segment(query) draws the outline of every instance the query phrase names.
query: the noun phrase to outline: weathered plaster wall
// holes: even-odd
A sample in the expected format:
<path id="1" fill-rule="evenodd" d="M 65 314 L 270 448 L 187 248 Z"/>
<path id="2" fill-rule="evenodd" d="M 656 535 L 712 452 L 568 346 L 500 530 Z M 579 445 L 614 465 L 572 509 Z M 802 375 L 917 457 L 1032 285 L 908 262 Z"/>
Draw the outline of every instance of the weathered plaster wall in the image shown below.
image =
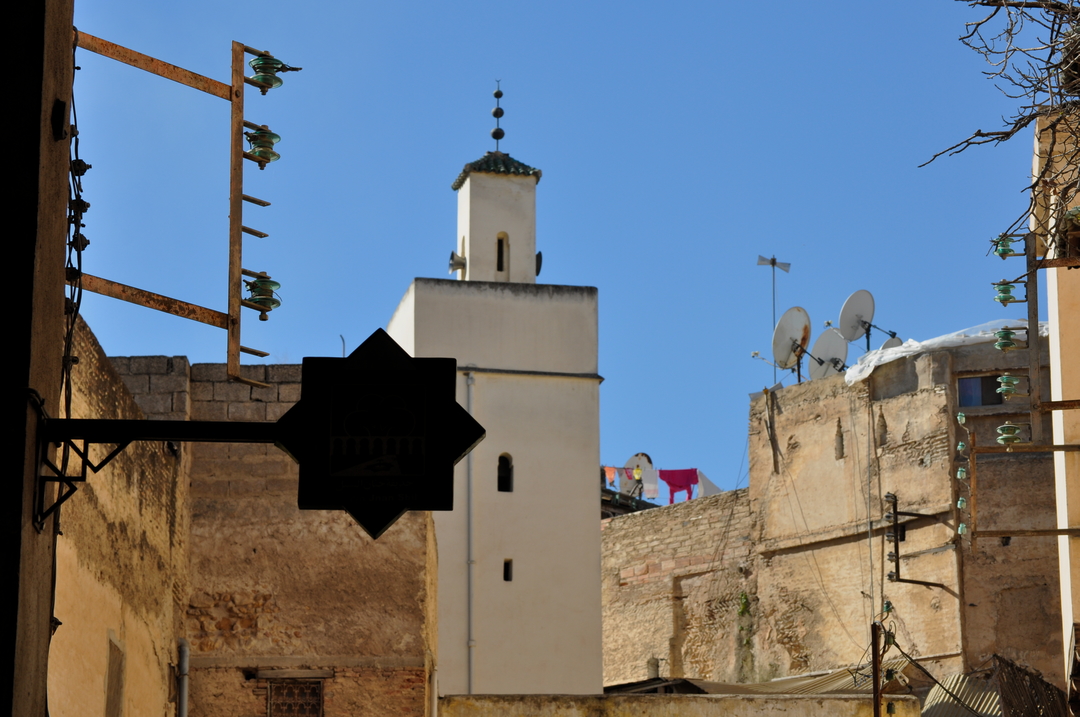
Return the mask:
<path id="1" fill-rule="evenodd" d="M 162 443 L 135 442 L 99 473 L 93 473 L 61 510 L 62 533 L 57 538 L 56 616 L 62 623 L 52 640 L 49 668 L 49 706 L 51 715 L 121 714 L 106 710 L 109 699 L 125 714 L 160 714 L 173 697 L 173 681 L 170 666 L 176 662 L 176 639 L 182 634 L 188 584 L 188 547 L 187 459 L 184 451 Z M 73 373 L 73 418 L 139 419 L 144 416 L 88 328 L 80 322 L 73 353 L 80 359 Z M 151 362 L 186 378 L 187 362 L 181 358 L 156 357 Z M 98 463 L 113 446 L 93 446 L 91 458 Z M 76 472 L 79 464 L 73 455 L 69 472 Z M 109 685 L 121 687 L 109 697 Z M 119 364 L 128 370 L 131 363 L 120 359 Z"/>
<path id="2" fill-rule="evenodd" d="M 914 654 L 942 656 L 960 670 L 961 637 L 959 584 L 953 527 L 928 518 L 910 522 L 900 550 L 902 577 L 944 584 L 944 589 L 885 582 L 886 553 L 896 550 L 884 540 L 885 492 L 897 493 L 901 511 L 952 517 L 953 487 L 950 477 L 952 438 L 946 386 L 941 378 L 948 368 L 941 356 L 933 355 L 887 364 L 865 384 L 849 388 L 840 376 L 793 386 L 752 401 L 750 416 L 750 488 L 754 509 L 760 516 L 760 532 L 756 538 L 762 561 L 758 584 L 764 620 L 770 625 L 759 634 L 758 648 L 773 677 L 858 663 L 869 641 L 869 625 L 886 599 L 892 601 L 900 646 Z"/>
<path id="3" fill-rule="evenodd" d="M 425 715 L 434 648 L 434 579 L 436 560 L 430 513 L 408 513 L 375 543 L 343 512 L 297 510 L 297 465 L 273 445 L 192 444 L 192 590 L 187 608 L 187 629 L 192 648 L 192 716 L 231 715 L 266 707 L 266 683 L 256 678 L 256 669 L 330 670 L 334 676 L 324 681 L 324 714 Z M 277 420 L 299 397 L 300 365 L 244 367 L 247 377 L 271 384 L 265 389 L 226 380 L 224 365 L 193 365 L 190 398 L 192 420 Z"/>
<path id="4" fill-rule="evenodd" d="M 521 717 L 788 717 L 794 715 L 809 717 L 873 717 L 872 698 L 847 696 L 747 696 L 743 695 L 713 696 L 671 694 L 667 695 L 529 696 L 455 696 L 440 698 L 440 714 L 444 717 L 502 717 L 510 714 Z M 895 716 L 916 717 L 920 714 L 919 700 L 910 696 L 893 696 L 886 700 L 893 705 Z"/>
<path id="5" fill-rule="evenodd" d="M 860 663 L 869 640 L 869 626 L 887 599 L 894 608 L 886 620 L 902 648 L 942 676 L 976 667 L 997 652 L 1061 685 L 1055 562 L 1054 538 L 981 539 L 972 552 L 970 538 L 957 538 L 957 523 L 971 520 L 969 508 L 958 510 L 957 497 L 971 498 L 967 483 L 955 480 L 957 466 L 967 465 L 956 453 L 956 374 L 975 375 L 1014 366 L 1016 355 L 1004 356 L 987 344 L 886 364 L 863 383 L 849 388 L 841 376 L 797 385 L 752 400 L 750 414 L 750 488 L 742 491 L 612 519 L 603 534 L 605 684 L 644 679 L 648 657 L 661 657 L 660 674 L 731 682 L 761 680 Z M 979 526 L 987 530 L 1052 528 L 1053 482 L 1048 454 L 1014 455 L 979 459 Z M 740 553 L 734 563 L 700 558 L 706 546 L 731 545 L 731 537 L 716 534 L 733 504 L 739 505 Z M 1028 405 L 1020 403 L 963 409 L 984 437 L 1008 415 L 1023 414 Z M 901 516 L 906 532 L 902 543 L 887 542 L 886 492 L 898 496 L 898 509 L 925 517 Z M 717 605 L 717 583 L 732 587 L 726 593 L 748 596 L 741 609 L 701 610 L 695 605 Z M 898 569 L 902 578 L 935 584 L 925 585 L 889 581 L 885 574 Z M 899 568 L 887 554 L 899 553 Z"/>

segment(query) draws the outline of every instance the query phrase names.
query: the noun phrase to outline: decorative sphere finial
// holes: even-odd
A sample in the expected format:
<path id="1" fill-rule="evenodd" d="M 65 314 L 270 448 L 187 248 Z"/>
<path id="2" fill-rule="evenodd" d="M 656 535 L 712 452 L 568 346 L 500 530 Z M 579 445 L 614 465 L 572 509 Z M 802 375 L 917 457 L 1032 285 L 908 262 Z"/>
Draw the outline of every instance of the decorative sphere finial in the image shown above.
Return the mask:
<path id="1" fill-rule="evenodd" d="M 505 132 L 500 126 L 499 120 L 504 116 L 504 111 L 499 104 L 499 100 L 504 96 L 499 86 L 502 80 L 497 80 L 497 88 L 492 95 L 496 98 L 496 106 L 492 111 L 492 116 L 496 118 L 496 127 L 491 132 L 491 136 L 496 142 L 495 152 L 499 152 L 499 141 L 505 137 Z"/>

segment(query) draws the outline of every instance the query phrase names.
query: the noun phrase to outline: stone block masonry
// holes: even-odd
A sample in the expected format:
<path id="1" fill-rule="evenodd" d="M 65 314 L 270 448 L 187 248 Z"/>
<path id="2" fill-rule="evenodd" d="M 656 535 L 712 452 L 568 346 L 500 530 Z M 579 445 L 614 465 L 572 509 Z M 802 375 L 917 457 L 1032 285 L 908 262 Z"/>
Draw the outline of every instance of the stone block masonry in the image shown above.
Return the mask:
<path id="1" fill-rule="evenodd" d="M 748 606 L 756 600 L 755 556 L 752 536 L 755 525 L 746 488 L 661 508 L 626 515 L 602 521 L 603 539 L 602 565 L 605 685 L 646 679 L 649 659 L 658 659 L 662 676 L 699 676 L 733 682 L 753 679 L 747 639 L 752 628 Z"/>
<path id="2" fill-rule="evenodd" d="M 264 673 L 277 670 L 285 681 L 315 681 L 321 685 L 321 714 L 327 717 L 353 714 L 424 717 L 429 707 L 434 604 L 434 544 L 430 513 L 407 513 L 376 543 L 341 511 L 299 511 L 296 502 L 298 466 L 286 453 L 269 444 L 190 443 L 180 447 L 188 462 L 186 477 L 191 489 L 190 572 L 181 633 L 191 645 L 191 717 L 212 717 L 240 714 L 266 714 L 275 682 Z M 124 357 L 111 360 L 145 414 L 153 419 L 274 422 L 300 398 L 301 365 L 243 366 L 243 376 L 270 384 L 259 388 L 227 379 L 224 364 L 190 364 L 181 357 Z"/>

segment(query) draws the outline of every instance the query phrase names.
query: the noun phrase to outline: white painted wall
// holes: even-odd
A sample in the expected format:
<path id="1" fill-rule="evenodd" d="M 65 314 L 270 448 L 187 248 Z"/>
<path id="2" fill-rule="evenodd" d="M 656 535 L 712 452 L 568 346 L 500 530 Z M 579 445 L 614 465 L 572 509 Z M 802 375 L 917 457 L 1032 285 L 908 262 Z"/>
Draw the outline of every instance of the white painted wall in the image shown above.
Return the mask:
<path id="1" fill-rule="evenodd" d="M 535 263 L 536 245 L 535 222 L 535 193 L 538 177 L 472 172 L 458 191 L 458 253 L 466 258 L 466 267 L 459 278 L 472 281 L 496 281 L 524 283 L 536 283 Z M 503 272 L 496 271 L 497 241 L 500 235 L 504 236 L 507 245 Z"/>
<path id="2" fill-rule="evenodd" d="M 389 334 L 403 346 L 412 346 L 415 356 L 455 356 L 460 367 L 473 367 L 472 413 L 487 430 L 487 438 L 472 452 L 474 575 L 472 693 L 477 694 L 598 694 L 602 689 L 599 503 L 599 381 L 597 377 L 597 302 L 594 288 L 416 279 L 387 327 Z M 468 694 L 467 573 L 467 461 L 460 462 L 455 473 L 455 510 L 435 513 L 439 558 L 439 680 L 442 694 Z M 505 453 L 514 458 L 514 492 L 497 491 L 498 457 Z M 458 402 L 467 405 L 466 371 L 459 371 Z M 513 581 L 503 581 L 503 563 L 513 560 Z M 560 375 L 508 372 L 552 372 Z"/>
<path id="3" fill-rule="evenodd" d="M 487 438 L 455 469 L 455 510 L 434 513 L 439 556 L 439 628 L 438 669 L 440 694 L 596 694 L 602 691 L 599 499 L 599 406 L 597 289 L 535 284 L 535 178 L 473 172 L 458 191 L 458 250 L 468 261 L 462 281 L 415 279 L 388 324 L 388 333 L 415 357 L 455 356 L 459 367 L 457 398 L 487 430 Z M 497 482 L 499 456 L 511 455 L 514 468 L 513 492 L 499 492 Z M 469 632 L 468 546 L 470 469 L 473 560 L 472 647 Z M 501 233 L 510 241 L 503 273 L 496 270 L 496 239 Z M 503 580 L 505 560 L 513 560 L 512 581 Z"/>

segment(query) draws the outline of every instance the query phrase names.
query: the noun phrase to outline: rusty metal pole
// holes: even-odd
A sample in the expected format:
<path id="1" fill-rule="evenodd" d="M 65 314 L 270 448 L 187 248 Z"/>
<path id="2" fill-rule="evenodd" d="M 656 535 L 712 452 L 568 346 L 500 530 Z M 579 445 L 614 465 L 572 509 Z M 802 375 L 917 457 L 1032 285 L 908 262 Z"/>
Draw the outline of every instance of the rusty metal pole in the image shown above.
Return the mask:
<path id="1" fill-rule="evenodd" d="M 227 374 L 234 378 L 240 378 L 240 319 L 242 290 L 242 225 L 244 141 L 244 69 L 245 45 L 233 40 L 232 49 L 230 147 L 229 245 L 228 296 L 227 313 L 229 317 L 227 348 Z"/>
<path id="2" fill-rule="evenodd" d="M 873 693 L 873 717 L 880 717 L 881 713 L 881 674 L 880 647 L 881 627 L 879 622 L 875 621 L 871 623 L 872 653 L 872 671 Z"/>
<path id="3" fill-rule="evenodd" d="M 970 527 L 971 541 L 971 551 L 974 556 L 976 551 L 977 531 L 977 485 L 976 464 L 977 460 L 976 447 L 976 436 L 974 430 L 969 430 L 969 439 L 970 443 L 969 454 L 970 480 L 970 507 L 971 523 Z"/>
<path id="4" fill-rule="evenodd" d="M 1032 443 L 1037 445 L 1043 443 L 1042 428 L 1042 414 L 1039 409 L 1041 400 L 1041 340 L 1039 334 L 1039 291 L 1038 262 L 1036 254 L 1037 238 L 1034 232 L 1029 232 L 1025 238 L 1025 249 L 1027 276 L 1026 292 L 1028 319 L 1027 339 L 1029 400 L 1030 409 L 1029 416 Z"/>

